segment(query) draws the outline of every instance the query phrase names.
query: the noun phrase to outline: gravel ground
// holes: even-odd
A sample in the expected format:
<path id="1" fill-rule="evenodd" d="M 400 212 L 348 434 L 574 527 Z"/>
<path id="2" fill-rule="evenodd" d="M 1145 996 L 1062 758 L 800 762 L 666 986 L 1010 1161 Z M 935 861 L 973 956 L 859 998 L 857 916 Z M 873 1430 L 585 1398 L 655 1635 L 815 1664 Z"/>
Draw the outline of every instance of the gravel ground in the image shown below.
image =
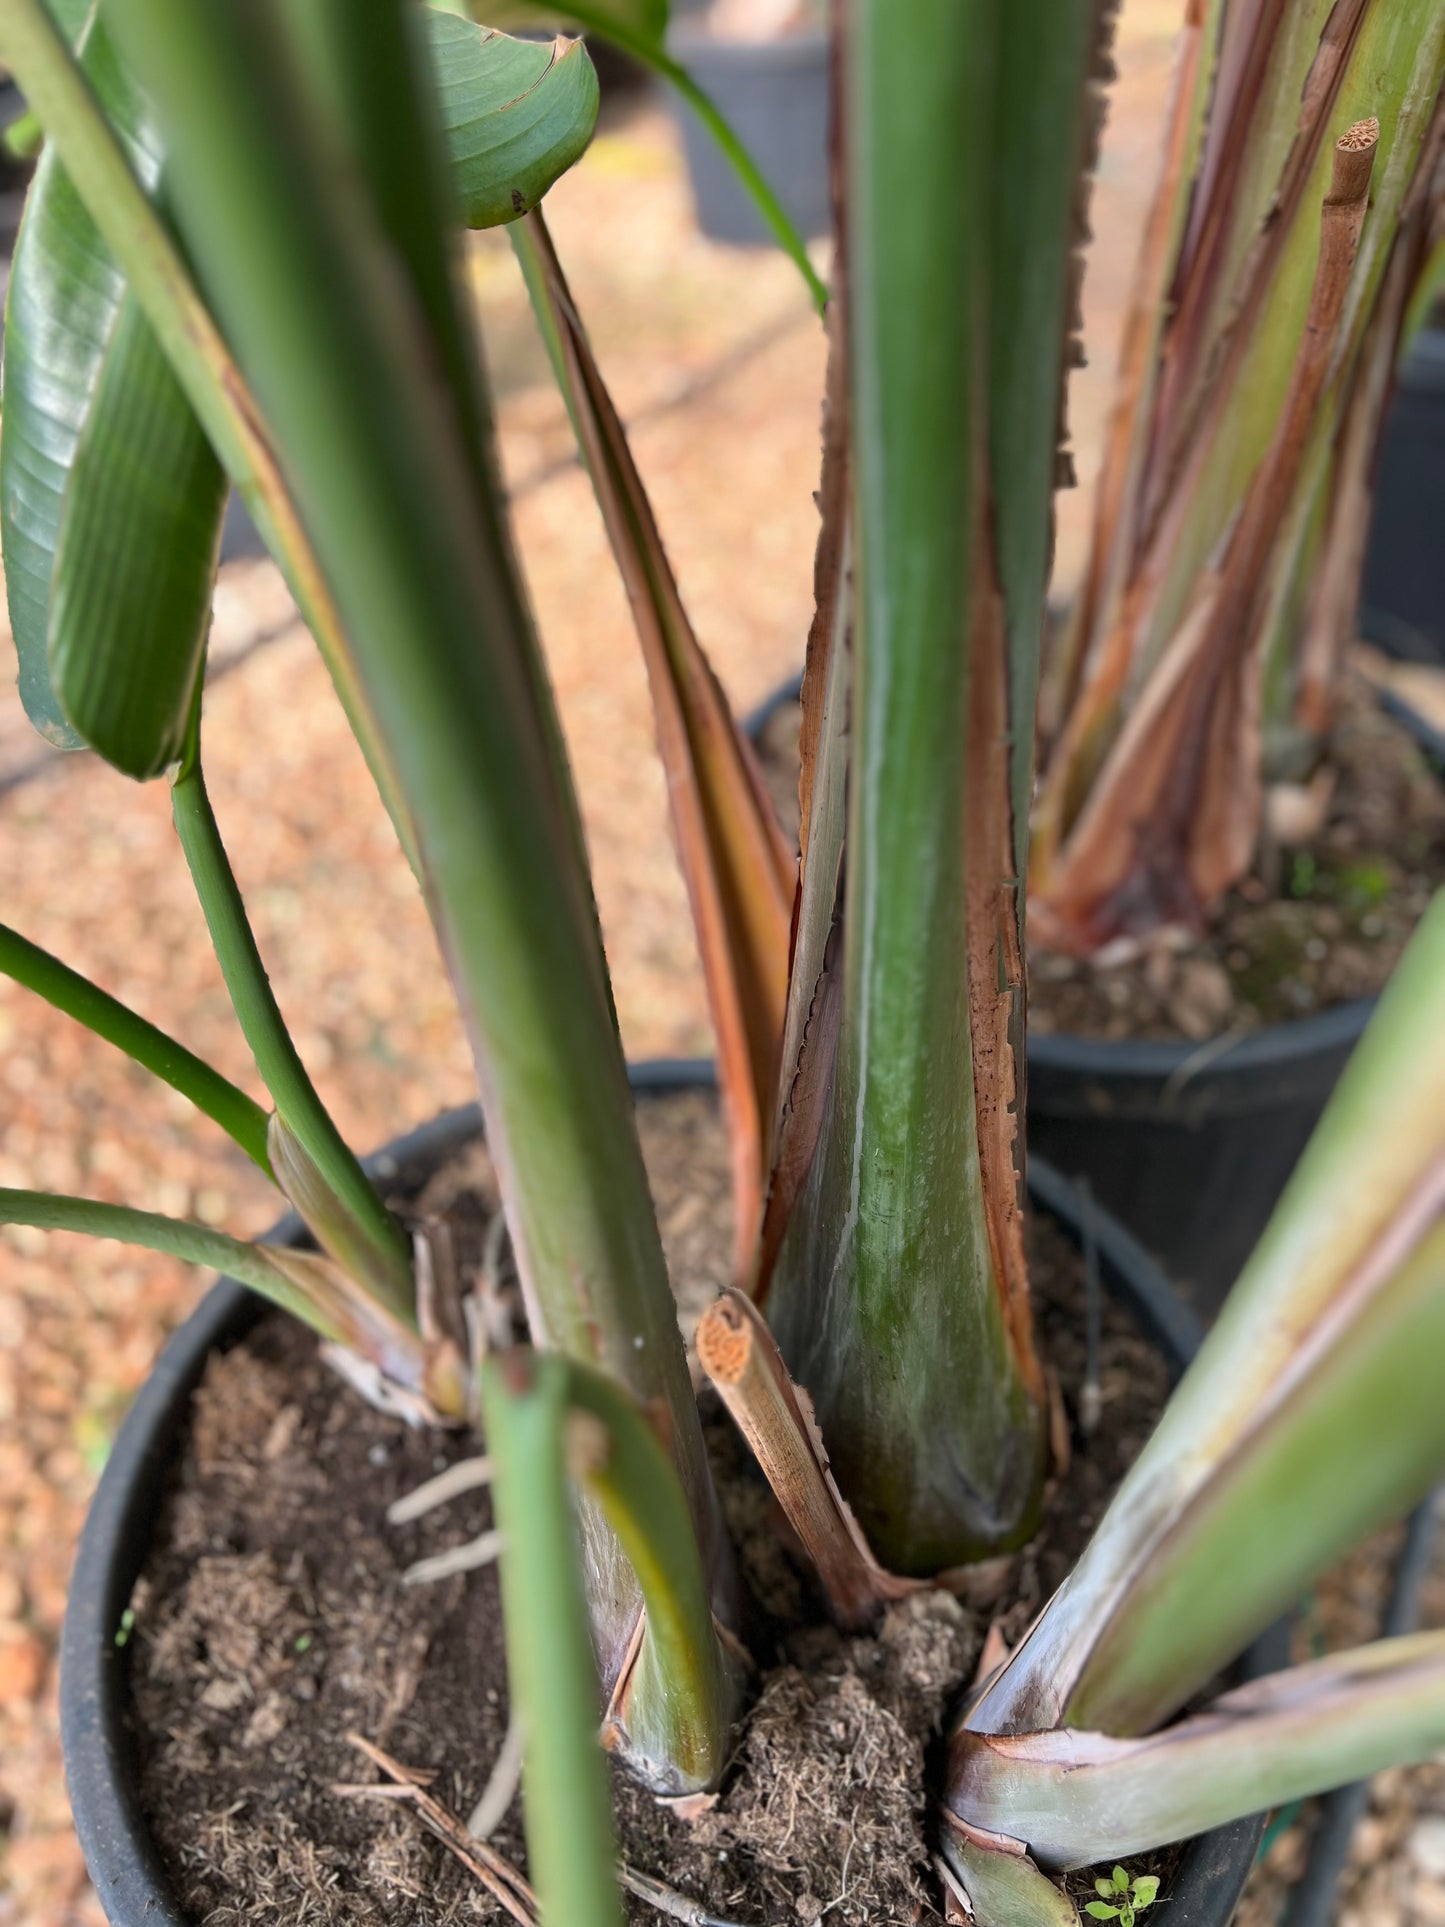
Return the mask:
<path id="1" fill-rule="evenodd" d="M 694 619 L 734 701 L 747 706 L 797 665 L 809 614 L 822 340 L 792 267 L 777 255 L 737 255 L 696 237 L 670 120 L 649 106 L 606 132 L 548 203 L 559 246 L 636 445 Z M 302 1053 L 351 1141 L 368 1148 L 473 1093 L 467 1052 L 417 893 L 316 657 L 268 562 L 237 562 L 222 572 L 207 726 L 209 784 L 265 957 Z M 102 1918 L 73 1841 L 59 1764 L 55 1654 L 68 1571 L 83 1510 L 117 1423 L 167 1331 L 190 1310 L 203 1284 L 168 1260 L 14 1230 L 0 1242 L 0 1927 L 96 1927 Z M 601 529 L 531 327 L 505 238 L 482 237 L 473 257 L 523 550 L 579 783 L 625 1041 L 633 1054 L 706 1051 L 709 1035 L 681 884 L 673 865 L 641 671 Z M 165 785 L 133 786 L 87 759 L 46 752 L 21 719 L 7 649 L 0 698 L 0 886 L 5 918 L 183 1037 L 239 1082 L 257 1091 L 170 828 Z M 38 1001 L 0 981 L 0 1183 L 73 1190 L 258 1232 L 277 1212 L 264 1181 L 215 1129 Z M 1177 7 L 1172 0 L 1132 0 L 1123 17 L 1122 75 L 1096 199 L 1097 244 L 1085 301 L 1093 365 L 1077 379 L 1071 404 L 1082 480 L 1092 474 Z M 1428 1774 L 1390 1777 L 1409 1797 L 1409 1820 L 1370 1837 L 1393 1854 L 1432 1801 L 1435 1854 L 1445 1827 L 1445 1786 Z M 1404 1927 L 1445 1920 L 1445 1879 L 1411 1882 L 1413 1911 L 1346 1916 Z M 1083 490 L 1061 506 L 1059 573 L 1065 583 L 1079 566 L 1087 504 Z"/>

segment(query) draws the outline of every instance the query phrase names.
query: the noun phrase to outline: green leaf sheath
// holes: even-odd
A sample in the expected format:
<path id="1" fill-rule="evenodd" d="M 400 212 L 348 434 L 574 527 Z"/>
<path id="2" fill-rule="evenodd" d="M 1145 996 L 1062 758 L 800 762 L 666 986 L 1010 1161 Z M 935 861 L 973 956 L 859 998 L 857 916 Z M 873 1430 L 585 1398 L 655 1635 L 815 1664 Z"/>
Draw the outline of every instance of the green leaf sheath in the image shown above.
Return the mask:
<path id="1" fill-rule="evenodd" d="M 269 1177 L 272 1171 L 267 1148 L 268 1116 L 264 1109 L 191 1051 L 73 969 L 8 927 L 0 924 L 0 971 L 39 995 L 126 1054 L 184 1096 L 215 1121 Z"/>
<path id="2" fill-rule="evenodd" d="M 736 1695 L 731 1669 L 715 1627 L 706 1579 L 692 1529 L 685 1496 L 658 1437 L 629 1395 L 599 1373 L 567 1363 L 568 1398 L 577 1417 L 569 1438 L 572 1473 L 604 1514 L 639 1582 L 645 1605 L 645 1635 L 622 1710 L 632 1748 L 646 1751 L 650 1739 L 642 1723 L 652 1707 L 666 1706 L 668 1719 L 658 1736 L 681 1787 L 690 1790 L 714 1786 L 725 1766 L 730 1719 Z M 556 1358 L 539 1361 L 539 1369 L 554 1372 L 564 1368 Z"/>
<path id="3" fill-rule="evenodd" d="M 492 1494 L 504 1543 L 500 1566 L 509 1685 L 515 1715 L 523 1722 L 525 1754 L 524 1803 L 528 1858 L 545 1927 L 619 1927 L 624 1917 L 616 1881 L 616 1853 L 607 1767 L 598 1740 L 600 1702 L 565 1455 L 567 1375 L 547 1368 L 557 1362 L 515 1353 L 489 1358 L 482 1372 L 483 1415 L 493 1470 Z"/>
<path id="4" fill-rule="evenodd" d="M 512 39 L 449 14 L 425 8 L 426 34 L 436 78 L 438 106 L 461 212 L 468 228 L 485 228 L 509 223 L 538 204 L 549 187 L 585 150 L 595 126 L 600 95 L 595 70 L 581 41 L 565 47 Z"/>
<path id="5" fill-rule="evenodd" d="M 10 282 L 4 352 L 4 413 L 0 444 L 0 530 L 23 702 L 41 734 L 70 748 L 87 742 L 129 775 L 151 777 L 178 754 L 203 654 L 224 490 L 221 470 L 125 281 L 55 152 L 46 154 L 29 197 Z M 114 56 L 102 22 L 89 20 L 80 61 L 147 192 L 158 193 L 161 161 L 155 131 Z"/>
<path id="6" fill-rule="evenodd" d="M 967 1716 L 975 1731 L 1011 1732 L 1069 1722 L 1120 1734 L 1152 1730 L 1368 1531 L 1409 1509 L 1445 1467 L 1445 1403 L 1439 1396 L 1440 1359 L 1445 1355 L 1445 1234 L 1438 1227 L 1445 1183 L 1445 892 L 1423 917 L 1261 1239 L 1203 1347 L 1077 1565 L 1008 1665 Z"/>
<path id="7" fill-rule="evenodd" d="M 1389 1639 L 1265 1676 L 1210 1703 L 1203 1710 L 1145 1739 L 1120 1739 L 1076 1728 L 1006 1736 L 971 1735 L 967 1757 L 956 1763 L 953 1800 L 973 1828 L 1022 1840 L 1040 1863 L 1059 1870 L 1084 1866 L 1103 1858 L 1148 1851 L 1263 1810 L 1314 1795 L 1381 1770 L 1428 1759 L 1445 1743 L 1445 1630 Z M 1149 1906 L 1153 1895 L 1146 1876 L 1133 1891 L 1135 1909 Z"/>
<path id="8" fill-rule="evenodd" d="M 277 1106 L 277 1115 L 312 1166 L 313 1206 L 328 1197 L 335 1207 L 309 1213 L 308 1222 L 338 1262 L 398 1317 L 412 1323 L 416 1315 L 410 1254 L 404 1232 L 385 1206 L 324 1107 L 299 1057 L 271 988 L 207 794 L 197 751 L 191 750 L 172 782 L 173 817 L 232 1002 L 263 1081 Z M 292 1201 L 302 1206 L 299 1188 Z"/>
<path id="9" fill-rule="evenodd" d="M 849 205 L 847 303 L 851 371 L 856 634 L 844 923 L 844 1014 L 831 1107 L 810 1181 L 771 1287 L 770 1312 L 795 1375 L 812 1392 L 838 1478 L 881 1558 L 894 1569 L 927 1573 L 1017 1541 L 1031 1529 L 1042 1464 L 1041 1417 L 1005 1314 L 1004 1266 L 990 1234 L 1015 1206 L 1013 1165 L 987 1186 L 981 1162 L 978 1066 L 986 1099 L 1021 1106 L 997 1071 L 997 994 L 1006 990 L 1007 917 L 1016 957 L 1021 825 L 1002 820 L 993 883 L 969 929 L 970 815 L 991 806 L 994 762 L 972 768 L 971 705 L 997 683 L 1004 719 L 982 732 L 983 751 L 1011 742 L 1014 795 L 1026 797 L 1073 236 L 1093 16 L 1044 30 L 1037 10 L 983 0 L 855 0 L 846 9 L 843 144 Z M 998 981 L 970 987 L 969 951 L 998 960 Z M 1011 1050 L 1022 1043 L 1015 998 Z"/>
<path id="10" fill-rule="evenodd" d="M 1053 556 L 1052 498 L 1063 428 L 1065 338 L 1074 318 L 1085 234 L 1081 217 L 1080 175 L 1091 162 L 1098 109 L 1090 96 L 1107 67 L 1104 42 L 1112 9 L 1102 0 L 1082 0 L 1061 9 L 1051 0 L 1014 0 L 1004 16 L 995 75 L 990 320 L 989 458 L 993 480 L 994 548 L 1006 626 L 1011 728 L 1015 731 L 1009 778 L 1017 875 L 1026 875 L 1034 769 L 1033 743 L 1047 587 Z M 1015 898 L 1022 935 L 1024 891 Z"/>
<path id="11" fill-rule="evenodd" d="M 712 1504 L 699 1427 L 638 1142 L 589 884 L 579 860 L 575 804 L 558 759 L 555 715 L 536 667 L 536 642 L 498 496 L 478 483 L 454 405 L 417 336 L 410 293 L 357 171 L 330 169 L 304 107 L 296 54 L 273 7 L 223 0 L 199 10 L 186 0 L 120 0 L 116 25 L 158 111 L 175 159 L 177 216 L 205 287 L 274 434 L 356 661 L 366 699 L 413 824 L 427 899 L 472 1032 L 487 1122 L 535 1330 L 555 1346 L 610 1371 L 645 1403 L 660 1398 L 670 1413 L 674 1453 L 701 1531 L 711 1532 Z M 608 1601 L 599 1644 L 615 1671 L 635 1620 L 636 1593 L 618 1568 L 615 1594 L 599 1576 L 592 1597 Z"/>

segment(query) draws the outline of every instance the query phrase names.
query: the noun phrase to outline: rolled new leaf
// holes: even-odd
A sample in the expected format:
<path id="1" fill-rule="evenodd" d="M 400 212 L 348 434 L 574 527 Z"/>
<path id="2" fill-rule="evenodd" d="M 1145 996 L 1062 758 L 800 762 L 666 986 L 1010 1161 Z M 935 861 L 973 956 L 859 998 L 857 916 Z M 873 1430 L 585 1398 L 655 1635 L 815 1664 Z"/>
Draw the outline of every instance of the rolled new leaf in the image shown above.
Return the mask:
<path id="1" fill-rule="evenodd" d="M 429 7 L 424 9 L 429 47 L 436 77 L 438 105 L 460 208 L 469 228 L 486 228 L 511 222 L 538 205 L 548 188 L 582 155 L 593 133 L 600 99 L 596 72 L 582 41 L 545 43 L 519 40 Z"/>
<path id="2" fill-rule="evenodd" d="M 557 7 L 534 4 L 534 0 L 488 0 L 486 15 L 495 26 L 567 29 L 593 34 L 609 41 L 671 85 L 709 131 L 778 244 L 794 261 L 820 314 L 828 301 L 827 289 L 813 267 L 803 239 L 759 166 L 710 95 L 696 82 L 687 68 L 669 55 L 665 45 L 669 13 L 668 0 L 567 0 Z"/>
<path id="3" fill-rule="evenodd" d="M 224 493 L 223 473 L 121 272 L 53 150 L 43 157 L 29 196 L 11 275 L 4 344 L 4 411 L 0 439 L 0 533 L 22 700 L 39 733 L 62 747 L 90 745 L 128 775 L 153 777 L 178 755 L 203 657 Z M 115 55 L 98 8 L 82 29 L 79 62 L 143 186 L 155 196 L 160 182 L 159 142 L 148 111 Z"/>

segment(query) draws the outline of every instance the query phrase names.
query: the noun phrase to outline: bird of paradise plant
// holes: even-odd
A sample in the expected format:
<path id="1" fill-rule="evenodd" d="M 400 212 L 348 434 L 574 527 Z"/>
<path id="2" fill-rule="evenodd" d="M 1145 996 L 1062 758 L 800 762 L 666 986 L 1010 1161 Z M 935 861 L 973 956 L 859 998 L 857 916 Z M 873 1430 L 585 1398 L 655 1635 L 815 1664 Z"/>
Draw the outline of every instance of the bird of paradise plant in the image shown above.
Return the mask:
<path id="1" fill-rule="evenodd" d="M 104 0 L 73 22 L 41 0 L 5 0 L 0 41 L 48 140 L 11 281 L 0 483 L 13 614 L 32 710 L 137 778 L 169 772 L 179 837 L 273 1110 L 266 1113 L 169 1038 L 20 937 L 5 938 L 3 967 L 177 1086 L 234 1135 L 303 1213 L 320 1249 L 303 1257 L 120 1207 L 26 1192 L 0 1193 L 0 1219 L 128 1238 L 232 1271 L 363 1360 L 374 1390 L 417 1414 L 482 1415 L 495 1462 L 511 1687 L 525 1719 L 529 1852 L 544 1921 L 591 1927 L 621 1919 L 600 1733 L 660 1793 L 707 1789 L 723 1771 L 738 1696 L 732 1572 L 644 1173 L 562 740 L 498 485 L 487 387 L 454 257 L 463 222 L 509 221 L 637 620 L 715 1020 L 740 1219 L 736 1282 L 703 1317 L 697 1347 L 846 1624 L 1031 1535 L 1048 1460 L 1046 1402 L 1022 1239 L 1023 917 L 1036 700 L 1079 231 L 1106 21 L 1039 0 L 843 0 L 836 12 L 838 207 L 815 614 L 804 691 L 801 857 L 795 868 L 688 620 L 636 468 L 536 201 L 590 134 L 596 89 L 581 45 L 522 43 L 398 0 Z M 1444 1466 L 1445 901 L 1428 914 L 1234 1297 L 1067 1583 L 961 1715 L 939 1793 L 955 1902 L 994 1927 L 1074 1919 L 1049 1871 L 1123 1856 L 1445 1744 L 1445 1636 L 1385 1642 L 1180 1709 L 1348 1543 L 1414 1502 Z M 199 693 L 223 474 L 244 493 L 317 638 L 423 889 L 469 1028 L 533 1344 L 488 1355 L 332 1127 L 281 1024 L 206 798 Z M 1320 112 L 1333 144 L 1287 222 L 1315 308 L 1362 270 L 1361 180 L 1412 168 L 1333 91 Z M 1253 609 L 1291 463 L 1273 442 L 1209 608 Z M 1300 362 L 1285 419 L 1307 443 L 1335 347 Z M 1392 45 L 1412 73 L 1437 29 L 1406 6 Z"/>

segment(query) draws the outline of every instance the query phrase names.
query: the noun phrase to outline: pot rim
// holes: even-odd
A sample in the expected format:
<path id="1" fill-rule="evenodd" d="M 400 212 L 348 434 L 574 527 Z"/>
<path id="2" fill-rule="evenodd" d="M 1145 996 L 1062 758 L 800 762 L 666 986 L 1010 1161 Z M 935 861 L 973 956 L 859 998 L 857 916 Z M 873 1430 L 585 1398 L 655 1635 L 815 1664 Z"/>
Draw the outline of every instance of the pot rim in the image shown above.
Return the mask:
<path id="1" fill-rule="evenodd" d="M 195 1927 L 177 1905 L 139 1801 L 124 1650 L 115 1639 L 150 1544 L 158 1488 L 210 1352 L 236 1344 L 266 1309 L 265 1302 L 232 1279 L 220 1278 L 167 1341 L 121 1424 L 87 1513 L 70 1582 L 60 1648 L 60 1720 L 67 1789 L 87 1869 L 112 1927 Z M 1030 1160 L 1029 1197 L 1082 1243 L 1086 1225 L 1107 1287 L 1133 1312 L 1177 1379 L 1202 1339 L 1202 1326 L 1135 1239 L 1064 1175 L 1037 1157 Z M 1170 1887 L 1172 1927 L 1225 1927 L 1251 1868 L 1267 1819 L 1262 1814 L 1242 1819 L 1189 1842 Z M 481 1130 L 480 1107 L 473 1103 L 444 1112 L 365 1160 L 369 1173 L 389 1183 L 414 1183 Z M 652 1059 L 629 1066 L 630 1082 L 640 1096 L 716 1086 L 711 1059 Z M 1276 1669 L 1287 1662 L 1287 1629 L 1281 1624 L 1262 1634 L 1240 1662 L 1246 1678 Z M 306 1234 L 293 1212 L 265 1234 L 274 1241 L 299 1242 Z"/>

